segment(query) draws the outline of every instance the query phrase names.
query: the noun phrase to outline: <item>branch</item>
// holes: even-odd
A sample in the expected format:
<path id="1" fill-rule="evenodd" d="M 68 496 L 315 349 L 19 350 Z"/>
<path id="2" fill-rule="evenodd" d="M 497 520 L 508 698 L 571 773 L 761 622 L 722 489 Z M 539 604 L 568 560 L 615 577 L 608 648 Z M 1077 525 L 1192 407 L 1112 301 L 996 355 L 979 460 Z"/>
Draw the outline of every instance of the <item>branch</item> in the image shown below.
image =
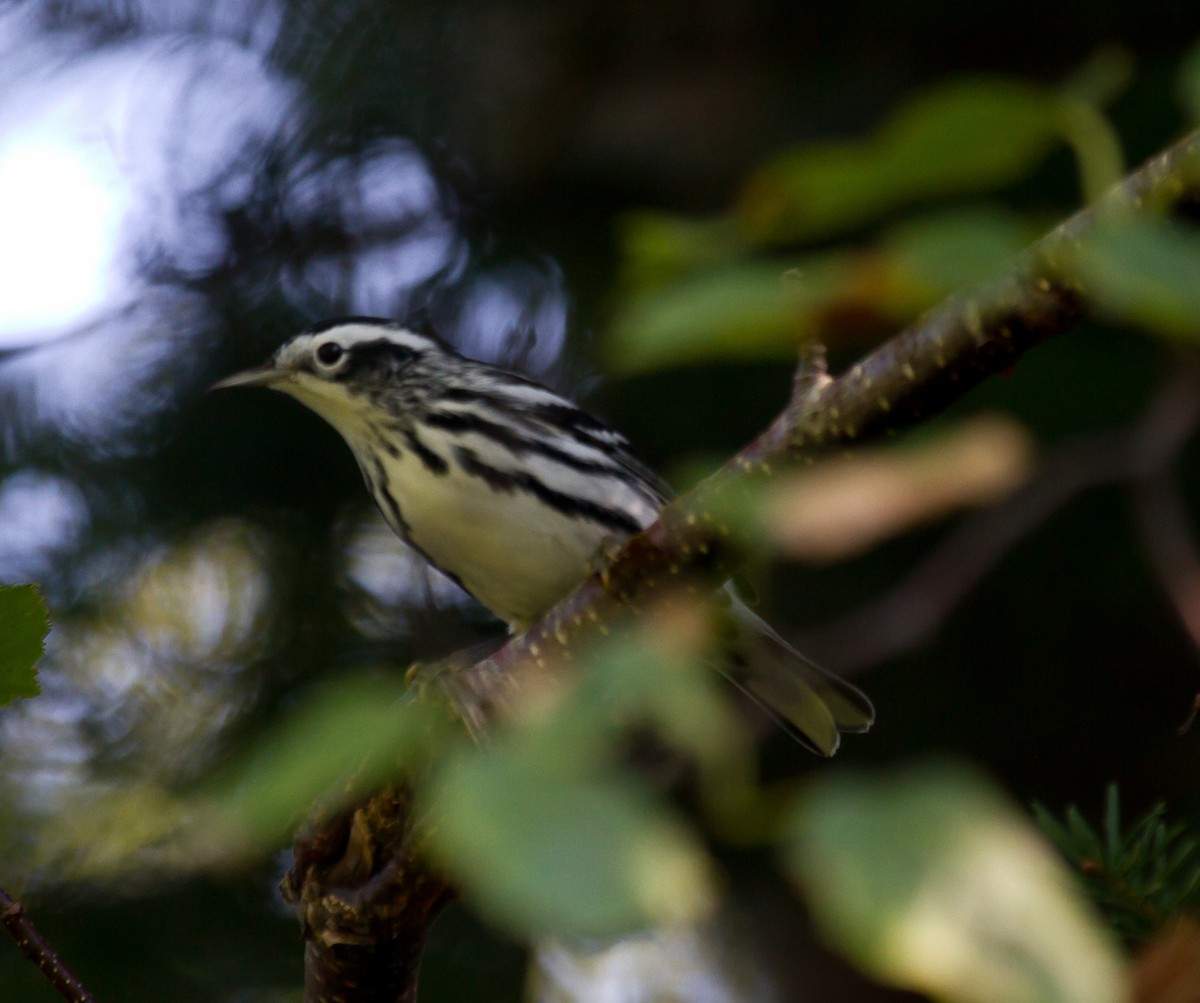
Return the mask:
<path id="1" fill-rule="evenodd" d="M 710 478 L 666 507 L 654 525 L 625 543 L 615 558 L 531 627 L 489 657 L 467 666 L 458 658 L 416 674 L 417 684 L 436 689 L 473 734 L 479 735 L 555 666 L 561 665 L 657 593 L 681 587 L 702 593 L 733 570 L 738 559 L 724 515 L 730 500 L 775 467 L 906 427 L 945 408 L 990 374 L 1010 367 L 1024 351 L 1074 326 L 1084 313 L 1084 292 L 1063 267 L 1081 241 L 1105 219 L 1131 212 L 1166 212 L 1200 198 L 1200 133 L 1174 146 L 1129 177 L 1094 208 L 1077 214 L 1024 254 L 1002 278 L 975 293 L 953 298 L 831 380 L 811 349 L 801 362 L 787 406 L 769 428 Z M 306 1000 L 310 1003 L 343 997 L 352 984 L 355 999 L 414 999 L 417 965 L 428 927 L 451 892 L 422 862 L 406 798 L 385 792 L 297 846 L 297 865 L 284 886 L 301 905 L 306 927 Z"/>
<path id="2" fill-rule="evenodd" d="M 0 921 L 13 939 L 21 953 L 35 964 L 63 999 L 75 1003 L 94 1003 L 94 998 L 59 958 L 52 946 L 38 930 L 26 913 L 21 903 L 11 898 L 4 890 L 0 888 Z"/>

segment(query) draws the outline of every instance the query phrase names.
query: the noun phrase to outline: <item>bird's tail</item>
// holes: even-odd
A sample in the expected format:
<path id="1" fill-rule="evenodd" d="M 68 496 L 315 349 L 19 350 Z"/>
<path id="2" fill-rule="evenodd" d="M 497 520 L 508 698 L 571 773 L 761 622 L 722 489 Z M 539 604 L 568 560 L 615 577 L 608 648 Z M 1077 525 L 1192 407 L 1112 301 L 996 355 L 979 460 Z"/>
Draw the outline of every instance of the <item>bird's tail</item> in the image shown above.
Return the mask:
<path id="1" fill-rule="evenodd" d="M 831 756 L 837 752 L 842 732 L 866 732 L 876 716 L 870 700 L 856 687 L 812 663 L 785 641 L 729 589 L 731 596 L 730 612 L 734 634 L 732 642 L 733 653 L 727 673 L 731 681 L 767 711 L 801 743 L 817 754 Z"/>

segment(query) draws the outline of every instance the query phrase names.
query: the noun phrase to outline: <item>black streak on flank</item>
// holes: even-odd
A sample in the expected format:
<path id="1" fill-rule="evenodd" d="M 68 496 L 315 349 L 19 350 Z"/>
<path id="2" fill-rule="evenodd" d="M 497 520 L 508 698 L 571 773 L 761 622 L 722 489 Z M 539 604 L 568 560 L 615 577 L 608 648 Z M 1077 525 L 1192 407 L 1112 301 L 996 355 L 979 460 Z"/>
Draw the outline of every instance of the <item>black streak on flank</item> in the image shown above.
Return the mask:
<path id="1" fill-rule="evenodd" d="M 469 594 L 471 594 L 458 576 L 435 562 L 413 538 L 409 525 L 405 520 L 397 500 L 389 488 L 386 470 L 381 460 L 375 456 L 370 469 L 363 465 L 362 470 L 372 496 L 388 524 L 398 536 L 427 562 Z"/>
<path id="2" fill-rule="evenodd" d="M 412 431 L 406 430 L 404 434 L 408 446 L 430 472 L 438 476 L 445 475 L 448 469 L 448 464 L 442 457 L 431 449 Z"/>
<path id="3" fill-rule="evenodd" d="M 464 472 L 481 479 L 497 492 L 509 494 L 519 490 L 530 493 L 547 506 L 569 517 L 584 519 L 615 531 L 630 534 L 638 532 L 642 527 L 624 512 L 554 490 L 526 471 L 503 471 L 483 463 L 473 451 L 463 447 L 456 447 L 455 455 Z"/>
<path id="4" fill-rule="evenodd" d="M 430 412 L 425 419 L 427 424 L 455 434 L 474 433 L 492 440 L 518 456 L 531 453 L 551 459 L 568 468 L 587 473 L 597 473 L 619 476 L 620 472 L 614 463 L 603 459 L 591 460 L 576 456 L 541 439 L 527 438 L 507 427 L 466 412 Z"/>
<path id="5" fill-rule="evenodd" d="M 388 486 L 387 474 L 383 464 L 377 455 L 373 455 L 370 467 L 364 463 L 360 465 L 372 497 L 393 530 L 404 540 L 411 543 L 411 536 L 408 525 L 403 516 L 398 503 Z"/>
<path id="6" fill-rule="evenodd" d="M 566 404 L 540 404 L 531 409 L 531 413 L 547 424 L 570 436 L 578 442 L 611 457 L 626 481 L 637 485 L 646 495 L 661 505 L 672 495 L 669 486 L 630 452 L 625 437 L 588 412 Z"/>

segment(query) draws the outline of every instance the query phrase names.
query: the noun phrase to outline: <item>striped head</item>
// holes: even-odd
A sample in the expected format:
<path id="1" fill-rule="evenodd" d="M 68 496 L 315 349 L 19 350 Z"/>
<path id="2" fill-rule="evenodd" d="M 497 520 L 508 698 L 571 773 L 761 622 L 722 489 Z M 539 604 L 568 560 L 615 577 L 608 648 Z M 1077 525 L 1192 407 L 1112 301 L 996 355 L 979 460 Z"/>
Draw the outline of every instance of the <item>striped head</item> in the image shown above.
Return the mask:
<path id="1" fill-rule="evenodd" d="M 262 386 L 292 395 L 322 417 L 349 439 L 355 438 L 370 415 L 387 415 L 388 421 L 401 428 L 410 428 L 465 361 L 449 345 L 432 335 L 415 332 L 394 321 L 369 317 L 346 317 L 324 322 L 298 335 L 282 345 L 265 366 L 232 375 L 216 384 L 213 389 Z"/>

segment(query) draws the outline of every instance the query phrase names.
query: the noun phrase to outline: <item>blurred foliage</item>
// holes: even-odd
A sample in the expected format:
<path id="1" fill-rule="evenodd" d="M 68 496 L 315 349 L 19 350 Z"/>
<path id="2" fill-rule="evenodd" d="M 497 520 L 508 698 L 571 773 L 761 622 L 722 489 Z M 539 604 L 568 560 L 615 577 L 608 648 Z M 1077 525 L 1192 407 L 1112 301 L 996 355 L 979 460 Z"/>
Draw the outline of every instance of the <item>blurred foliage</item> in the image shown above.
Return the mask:
<path id="1" fill-rule="evenodd" d="M 1066 872 L 1023 815 L 987 780 L 964 767 L 936 764 L 875 777 L 844 775 L 814 782 L 797 805 L 786 860 L 803 888 L 825 935 L 866 970 L 886 981 L 956 1003 L 1114 1003 L 1127 999 L 1120 955 Z"/>
<path id="2" fill-rule="evenodd" d="M 1200 284 L 1195 280 L 1200 271 L 1200 234 L 1194 226 L 1153 218 L 1141 218 L 1115 222 L 1085 242 L 1078 250 L 1074 266 L 1091 301 L 1118 321 L 1187 341 L 1194 341 L 1200 333 Z"/>
<path id="3" fill-rule="evenodd" d="M 982 206 L 923 214 L 884 230 L 875 246 L 857 249 L 842 248 L 799 257 L 726 263 L 685 274 L 675 280 L 632 290 L 620 299 L 606 346 L 607 357 L 616 370 L 630 372 L 713 359 L 790 358 L 801 342 L 845 337 L 846 332 L 865 332 L 900 326 L 956 289 L 991 278 L 1038 234 L 1035 226 L 998 207 Z M 660 239 L 665 224 L 640 218 L 627 224 L 626 234 L 639 241 L 653 229 Z M 647 250 L 641 246 L 629 253 L 640 255 Z"/>
<path id="4" fill-rule="evenodd" d="M 446 744 L 447 717 L 444 710 L 415 699 L 399 679 L 367 676 L 342 680 L 318 697 L 302 704 L 291 716 L 265 735 L 224 771 L 212 778 L 192 803 L 195 822 L 187 839 L 195 842 L 196 860 L 245 859 L 287 842 L 305 819 L 325 806 L 333 809 L 364 796 L 403 770 L 416 768 L 438 743 Z"/>
<path id="5" fill-rule="evenodd" d="M 868 320 L 875 326 L 894 327 L 912 318 L 951 291 L 984 280 L 1029 243 L 1041 224 L 989 205 L 958 206 L 892 225 L 869 248 L 823 250 L 791 262 L 762 254 L 818 242 L 886 220 L 898 210 L 997 191 L 1029 175 L 1057 147 L 1069 142 L 1077 157 L 1086 199 L 1097 197 L 1120 177 L 1123 160 L 1117 138 L 1096 107 L 1124 87 L 1129 68 L 1122 55 L 1105 49 L 1061 91 L 1000 78 L 953 81 L 910 102 L 870 140 L 807 145 L 776 157 L 748 177 L 730 213 L 704 221 L 646 212 L 628 216 L 623 229 L 623 292 L 617 302 L 607 351 L 611 365 L 630 371 L 710 358 L 785 355 L 806 339 L 833 337 Z M 776 276 L 789 267 L 793 282 L 784 286 Z"/>
<path id="6" fill-rule="evenodd" d="M 620 736 L 652 724 L 666 742 L 721 771 L 720 798 L 737 796 L 727 785 L 730 764 L 748 753 L 747 739 L 720 692 L 702 650 L 707 632 L 699 611 L 685 606 L 653 611 L 636 631 L 617 634 L 587 658 L 582 674 L 547 675 L 497 734 L 475 747 L 423 690 L 414 699 L 378 680 L 339 683 L 260 740 L 184 808 L 193 822 L 194 863 L 232 860 L 266 851 L 285 839 L 316 801 L 330 808 L 349 803 L 401 767 L 417 786 L 422 812 L 435 821 L 428 836 L 430 852 L 450 870 L 482 911 L 516 935 L 529 937 L 550 933 L 612 936 L 658 923 L 685 924 L 710 912 L 714 899 L 713 864 L 683 818 L 665 806 L 650 784 L 620 765 Z M 313 761 L 313 746 L 323 750 L 319 763 Z"/>
<path id="7" fill-rule="evenodd" d="M 1188 115 L 1193 123 L 1200 123 L 1200 45 L 1195 45 L 1182 61 L 1179 73 L 1178 88 L 1178 96 Z"/>
<path id="8" fill-rule="evenodd" d="M 1060 820 L 1042 804 L 1033 807 L 1039 825 L 1074 868 L 1090 897 L 1102 910 L 1113 928 L 1125 939 L 1144 943 L 1175 918 L 1200 915 L 1200 839 L 1187 824 L 1167 822 L 1165 805 L 1158 803 L 1136 821 L 1122 825 L 1118 787 L 1113 783 L 1106 791 L 1103 818 L 1098 831 L 1073 804 Z"/>
<path id="9" fill-rule="evenodd" d="M 523 936 L 614 936 L 661 923 L 687 923 L 709 912 L 713 899 L 709 864 L 689 828 L 665 809 L 653 790 L 629 776 L 588 764 L 586 769 L 562 769 L 562 762 L 502 744 L 464 756 L 444 767 L 432 793 L 437 828 L 431 847 L 436 859 L 444 862 L 479 908 L 494 921 Z"/>
<path id="10" fill-rule="evenodd" d="M 750 244 L 810 241 L 854 229 L 879 219 L 894 209 L 926 200 L 995 190 L 1023 177 L 1066 138 L 1076 100 L 1020 81 L 997 79 L 953 81 L 908 103 L 871 139 L 859 142 L 811 145 L 776 157 L 748 178 L 735 210 L 739 229 Z M 1120 169 L 1110 171 L 1110 182 L 1120 175 Z"/>
<path id="11" fill-rule="evenodd" d="M 45 603 L 34 586 L 27 585 L 0 585 L 0 707 L 20 697 L 36 696 L 39 692 L 35 664 L 44 652 L 44 640 L 49 630 L 49 618 Z"/>

